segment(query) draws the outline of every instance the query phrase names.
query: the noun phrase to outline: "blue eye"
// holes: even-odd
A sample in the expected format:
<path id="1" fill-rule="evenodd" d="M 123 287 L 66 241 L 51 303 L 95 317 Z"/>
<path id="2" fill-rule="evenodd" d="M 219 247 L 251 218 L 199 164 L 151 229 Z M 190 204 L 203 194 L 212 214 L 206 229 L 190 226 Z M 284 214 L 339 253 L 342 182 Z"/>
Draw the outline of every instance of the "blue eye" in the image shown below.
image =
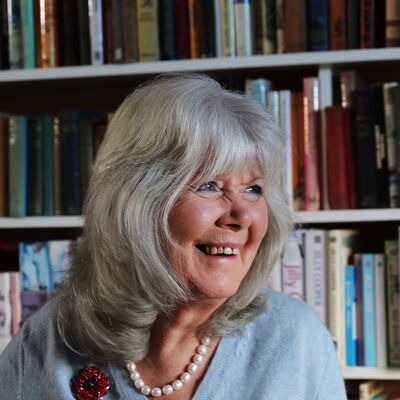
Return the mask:
<path id="1" fill-rule="evenodd" d="M 223 193 L 222 189 L 218 186 L 216 182 L 212 181 L 211 181 L 204 183 L 198 187 L 195 191 L 197 193 L 201 196 L 204 197 L 209 198 L 213 198 L 220 197 Z"/>
<path id="2" fill-rule="evenodd" d="M 245 198 L 251 201 L 255 201 L 262 197 L 263 193 L 263 189 L 261 186 L 257 185 L 254 185 L 248 188 L 243 191 Z"/>

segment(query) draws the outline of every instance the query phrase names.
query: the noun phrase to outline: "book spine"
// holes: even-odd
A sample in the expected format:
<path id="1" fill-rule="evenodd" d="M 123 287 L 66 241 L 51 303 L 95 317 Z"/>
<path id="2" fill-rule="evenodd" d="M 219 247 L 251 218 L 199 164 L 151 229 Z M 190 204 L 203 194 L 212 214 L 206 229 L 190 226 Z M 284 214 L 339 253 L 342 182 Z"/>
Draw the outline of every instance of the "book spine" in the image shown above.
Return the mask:
<path id="1" fill-rule="evenodd" d="M 386 47 L 396 47 L 400 46 L 400 0 L 386 0 L 386 4 L 385 27 Z"/>
<path id="2" fill-rule="evenodd" d="M 174 0 L 174 16 L 175 14 L 174 23 L 175 37 L 176 57 L 179 59 L 186 59 L 190 58 L 191 51 L 190 50 L 190 33 L 189 12 L 187 0 Z M 214 24 L 210 21 L 207 21 L 212 25 Z"/>
<path id="3" fill-rule="evenodd" d="M 282 261 L 282 291 L 286 294 L 304 301 L 304 258 L 301 250 L 303 237 L 302 239 L 303 232 L 296 231 L 296 237 L 294 233 L 287 243 L 283 252 Z"/>
<path id="4" fill-rule="evenodd" d="M 284 0 L 285 5 L 283 12 L 283 28 L 284 32 L 283 36 L 284 38 L 282 46 L 282 53 L 291 52 L 303 52 L 307 50 L 307 39 L 306 32 L 307 34 L 306 11 L 306 0 Z"/>
<path id="5" fill-rule="evenodd" d="M 375 34 L 375 0 L 360 0 L 360 26 L 361 32 L 360 43 L 360 47 L 364 49 L 370 48 L 374 48 Z"/>
<path id="6" fill-rule="evenodd" d="M 355 283 L 355 270 L 354 265 L 347 265 L 345 268 L 345 286 L 346 308 L 346 366 L 356 366 L 357 364 L 356 330 L 356 323 L 355 319 L 356 313 L 356 306 Z"/>
<path id="7" fill-rule="evenodd" d="M 254 41 L 253 39 L 254 47 L 254 54 L 266 54 L 267 48 L 267 20 L 266 1 L 262 0 L 253 0 L 253 18 L 252 22 L 254 29 Z"/>
<path id="8" fill-rule="evenodd" d="M 305 184 L 305 210 L 310 211 L 316 211 L 320 209 L 320 180 L 318 164 L 319 132 L 319 101 L 320 91 L 318 78 L 309 77 L 303 79 L 303 95 L 304 117 L 304 162 Z"/>
<path id="9" fill-rule="evenodd" d="M 266 44 L 267 48 L 265 49 L 266 54 L 271 54 L 276 52 L 277 45 L 276 30 L 276 5 L 275 0 L 266 0 L 267 23 L 267 39 Z"/>
<path id="10" fill-rule="evenodd" d="M 222 47 L 222 57 L 235 57 L 235 28 L 234 5 L 234 0 L 220 0 L 221 18 L 221 25 Z"/>
<path id="11" fill-rule="evenodd" d="M 2 272 L 0 275 L 0 317 L 0 338 L 7 338 L 11 339 L 12 311 L 11 309 L 10 294 L 11 289 L 10 274 L 9 272 Z"/>
<path id="12" fill-rule="evenodd" d="M 109 64 L 113 63 L 113 42 L 112 33 L 113 29 L 112 24 L 112 0 L 103 0 L 102 5 L 102 25 L 103 47 L 104 63 Z"/>
<path id="13" fill-rule="evenodd" d="M 214 20 L 215 30 L 214 34 L 215 40 L 215 55 L 219 58 L 223 56 L 223 52 L 222 47 L 223 47 L 222 40 L 222 12 L 221 7 L 220 0 L 214 0 Z"/>
<path id="14" fill-rule="evenodd" d="M 347 48 L 346 40 L 347 36 L 346 13 L 346 0 L 329 0 L 329 11 L 330 33 L 330 50 L 343 50 Z"/>
<path id="15" fill-rule="evenodd" d="M 123 15 L 124 37 L 124 46 L 125 62 L 129 63 L 136 62 L 138 58 L 137 31 L 136 26 L 136 19 L 137 21 L 136 12 L 136 0 L 123 0 Z"/>
<path id="16" fill-rule="evenodd" d="M 171 60 L 176 59 L 175 38 L 175 32 L 174 9 L 174 0 L 161 0 L 159 3 L 159 22 L 160 28 L 159 32 L 160 36 L 160 42 L 161 60 Z"/>
<path id="17" fill-rule="evenodd" d="M 39 0 L 38 5 L 38 24 L 37 47 L 37 65 L 42 68 L 52 68 L 59 65 L 58 33 L 57 4 L 57 0 Z"/>
<path id="18" fill-rule="evenodd" d="M 377 367 L 387 368 L 387 347 L 386 316 L 385 283 L 385 271 L 384 254 L 375 254 L 374 259 L 375 271 L 375 275 L 374 279 L 376 288 L 375 293 L 376 317 L 376 363 Z"/>
<path id="19" fill-rule="evenodd" d="M 54 153 L 54 142 L 53 133 L 54 119 L 50 116 L 45 116 L 43 119 L 43 140 L 42 165 L 43 187 L 43 211 L 44 215 L 55 215 L 55 176 Z"/>
<path id="20" fill-rule="evenodd" d="M 201 50 L 202 46 L 201 39 L 201 22 L 202 18 L 201 13 L 201 5 L 200 0 L 188 0 L 189 22 L 190 44 L 190 48 L 191 52 L 190 55 L 192 59 L 201 58 Z"/>
<path id="21" fill-rule="evenodd" d="M 19 69 L 23 67 L 23 60 L 22 37 L 21 14 L 20 0 L 7 0 L 8 28 L 8 43 L 9 57 L 10 69 Z"/>
<path id="22" fill-rule="evenodd" d="M 0 69 L 10 69 L 9 48 L 9 35 L 8 18 L 7 1 L 0 1 Z"/>
<path id="23" fill-rule="evenodd" d="M 27 117 L 15 116 L 9 116 L 9 169 L 8 167 L 9 174 L 9 217 L 25 217 L 27 214 L 27 177 L 28 171 L 27 166 L 28 150 Z"/>
<path id="24" fill-rule="evenodd" d="M 362 254 L 362 278 L 363 300 L 363 313 L 364 335 L 364 346 L 365 366 L 370 367 L 376 367 L 376 319 L 375 296 L 375 275 L 374 254 Z"/>
<path id="25" fill-rule="evenodd" d="M 356 321 L 357 343 L 357 366 L 364 366 L 365 362 L 364 351 L 364 333 L 363 318 L 363 314 L 362 277 L 362 254 L 358 253 L 353 255 L 356 277 L 356 305 L 357 303 L 356 312 Z"/>
<path id="26" fill-rule="evenodd" d="M 77 1 L 77 8 L 79 31 L 79 45 L 80 65 L 89 65 L 91 62 L 90 36 L 89 23 L 89 16 L 88 1 Z"/>
<path id="27" fill-rule="evenodd" d="M 396 162 L 397 177 L 396 181 L 397 185 L 397 190 L 400 194 L 400 112 L 394 112 L 394 121 L 396 136 L 395 144 L 394 144 L 397 154 L 397 164 Z M 394 105 L 394 110 L 400 110 L 400 85 L 396 86 L 391 89 Z M 400 195 L 397 202 L 397 207 L 400 207 Z"/>
<path id="28" fill-rule="evenodd" d="M 112 62 L 117 63 L 124 63 L 124 49 L 123 14 L 123 9 L 122 0 L 112 0 L 111 3 L 111 9 L 112 43 Z"/>
<path id="29" fill-rule="evenodd" d="M 61 120 L 59 116 L 55 116 L 53 122 L 53 152 L 54 174 L 54 185 L 55 207 L 55 215 L 63 215 L 62 208 L 62 170 L 61 163 L 62 165 L 61 146 Z"/>
<path id="30" fill-rule="evenodd" d="M 356 49 L 360 48 L 360 34 L 361 30 L 360 25 L 360 0 L 346 1 L 346 11 L 347 43 L 347 49 Z"/>
<path id="31" fill-rule="evenodd" d="M 57 20 L 58 18 L 59 44 L 59 65 L 64 66 L 80 65 L 79 28 L 79 18 L 76 18 L 78 11 L 78 4 L 74 1 L 64 1 L 62 2 L 58 2 L 58 13 Z"/>
<path id="32" fill-rule="evenodd" d="M 239 56 L 248 56 L 253 54 L 252 31 L 251 6 L 251 0 L 235 0 L 234 8 L 235 12 L 235 20 L 236 42 L 236 54 Z"/>
<path id="33" fill-rule="evenodd" d="M 36 54 L 35 33 L 35 29 L 34 0 L 21 0 L 22 39 L 23 57 L 23 67 L 27 69 L 36 67 Z"/>
<path id="34" fill-rule="evenodd" d="M 216 34 L 215 17 L 214 0 L 201 0 L 201 22 L 200 26 L 201 42 L 201 57 L 206 58 L 215 57 L 217 53 L 216 44 Z"/>
<path id="35" fill-rule="evenodd" d="M 9 272 L 10 280 L 10 295 L 11 317 L 11 335 L 14 336 L 18 333 L 20 327 L 21 321 L 21 310 L 20 287 L 19 272 Z"/>
<path id="36" fill-rule="evenodd" d="M 104 64 L 103 34 L 102 7 L 102 0 L 88 0 L 89 24 L 90 39 L 91 59 L 91 64 L 95 65 L 99 65 Z"/>
<path id="37" fill-rule="evenodd" d="M 306 279 L 305 292 L 305 298 L 307 302 L 314 310 L 325 325 L 327 324 L 326 286 L 325 284 L 326 280 L 325 268 L 326 260 L 326 231 L 311 229 L 305 231 L 305 275 Z"/>
<path id="38" fill-rule="evenodd" d="M 4 217 L 8 215 L 8 194 L 7 190 L 8 176 L 8 152 L 9 122 L 8 117 L 0 115 L 0 216 Z"/>
<path id="39" fill-rule="evenodd" d="M 250 96 L 251 96 L 262 104 L 267 105 L 267 95 L 272 89 L 272 83 L 265 79 L 262 78 L 258 79 L 246 79 L 246 86 L 245 93 Z"/>
<path id="40" fill-rule="evenodd" d="M 397 240 L 388 240 L 384 242 L 385 247 L 386 267 L 387 317 L 388 327 L 387 337 L 388 346 L 388 367 L 400 367 L 400 287 L 399 283 L 400 277 L 399 254 L 399 245 Z"/>
<path id="41" fill-rule="evenodd" d="M 309 28 L 307 34 L 307 46 L 309 51 L 322 51 L 329 50 L 329 9 L 328 0 L 308 0 L 307 15 L 307 19 Z"/>
<path id="42" fill-rule="evenodd" d="M 285 0 L 276 0 L 276 20 L 275 18 L 276 26 L 276 50 L 278 54 L 284 53 L 285 45 Z"/>
<path id="43" fill-rule="evenodd" d="M 160 51 L 158 39 L 159 38 L 158 29 L 158 2 L 154 0 L 143 2 L 137 1 L 137 17 L 138 39 L 138 53 L 139 61 L 143 62 L 146 61 L 158 61 L 160 58 Z"/>

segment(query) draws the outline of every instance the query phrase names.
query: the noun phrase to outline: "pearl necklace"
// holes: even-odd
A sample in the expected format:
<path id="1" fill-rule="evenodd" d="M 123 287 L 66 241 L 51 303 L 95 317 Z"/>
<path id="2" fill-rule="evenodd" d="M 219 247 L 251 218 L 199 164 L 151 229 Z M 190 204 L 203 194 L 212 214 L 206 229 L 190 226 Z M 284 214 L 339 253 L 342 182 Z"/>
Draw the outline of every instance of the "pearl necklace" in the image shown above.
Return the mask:
<path id="1" fill-rule="evenodd" d="M 189 382 L 193 374 L 198 370 L 198 366 L 202 363 L 204 356 L 207 352 L 211 341 L 210 337 L 206 336 L 201 339 L 200 344 L 196 349 L 196 353 L 191 358 L 192 362 L 190 362 L 185 371 L 181 373 L 179 378 L 169 384 L 164 385 L 162 388 L 158 387 L 151 387 L 145 384 L 140 374 L 137 370 L 137 365 L 133 362 L 128 362 L 126 366 L 134 383 L 135 388 L 142 394 L 146 396 L 150 395 L 154 397 L 159 397 L 163 395 L 168 395 L 181 389 L 185 383 Z"/>

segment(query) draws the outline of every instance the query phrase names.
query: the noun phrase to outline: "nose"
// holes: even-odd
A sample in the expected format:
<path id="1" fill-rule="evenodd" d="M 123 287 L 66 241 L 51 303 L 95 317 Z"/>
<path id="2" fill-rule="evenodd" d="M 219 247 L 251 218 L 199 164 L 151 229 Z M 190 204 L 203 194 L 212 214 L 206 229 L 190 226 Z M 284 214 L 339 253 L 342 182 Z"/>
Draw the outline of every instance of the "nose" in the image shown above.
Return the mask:
<path id="1" fill-rule="evenodd" d="M 224 202 L 223 206 L 223 210 L 220 216 L 216 221 L 216 225 L 220 227 L 226 227 L 235 232 L 244 229 L 248 228 L 251 224 L 251 216 L 250 207 L 252 206 L 251 202 L 244 200 L 240 193 L 232 194 L 231 192 L 228 197 L 226 194 L 220 200 Z"/>

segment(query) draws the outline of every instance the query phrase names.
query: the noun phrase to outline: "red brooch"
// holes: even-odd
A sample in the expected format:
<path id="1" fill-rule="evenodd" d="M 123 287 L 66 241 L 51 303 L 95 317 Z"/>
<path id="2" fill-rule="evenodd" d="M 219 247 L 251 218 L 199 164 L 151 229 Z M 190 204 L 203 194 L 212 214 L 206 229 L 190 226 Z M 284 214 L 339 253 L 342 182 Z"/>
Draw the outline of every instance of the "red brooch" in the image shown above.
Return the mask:
<path id="1" fill-rule="evenodd" d="M 74 377 L 71 386 L 72 392 L 74 396 L 77 400 L 98 400 L 105 396 L 109 388 L 109 381 L 107 377 L 103 374 L 99 368 L 92 366 L 83 369 Z"/>

